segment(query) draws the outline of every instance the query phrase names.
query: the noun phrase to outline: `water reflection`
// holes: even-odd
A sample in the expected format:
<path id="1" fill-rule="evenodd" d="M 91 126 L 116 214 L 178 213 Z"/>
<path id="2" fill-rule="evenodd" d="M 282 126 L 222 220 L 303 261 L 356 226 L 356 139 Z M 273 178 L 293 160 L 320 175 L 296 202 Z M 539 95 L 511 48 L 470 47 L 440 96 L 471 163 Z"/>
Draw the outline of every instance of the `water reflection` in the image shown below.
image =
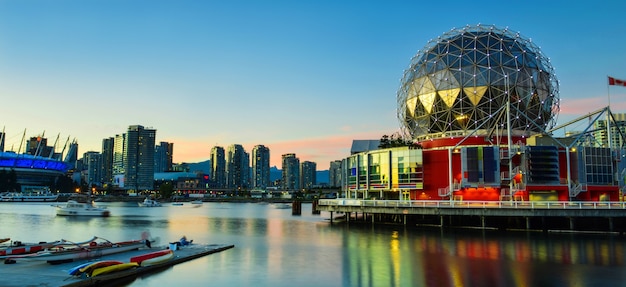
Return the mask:
<path id="1" fill-rule="evenodd" d="M 24 241 L 50 241 L 62 238 L 79 242 L 94 236 L 102 236 L 112 241 L 120 241 L 138 238 L 143 231 L 149 231 L 153 238 L 160 240 L 152 246 L 177 240 L 183 235 L 199 243 L 233 244 L 235 248 L 207 256 L 120 284 L 128 286 L 207 286 L 293 286 L 623 286 L 626 279 L 623 255 L 625 244 L 622 237 L 599 234 L 554 234 L 486 231 L 457 229 L 445 230 L 416 227 L 330 224 L 325 220 L 329 214 L 311 215 L 309 206 L 303 205 L 303 216 L 292 216 L 290 210 L 275 209 L 268 205 L 207 203 L 197 208 L 182 206 L 165 206 L 161 208 L 143 208 L 123 203 L 110 203 L 112 216 L 108 218 L 90 218 L 82 219 L 54 216 L 53 207 L 27 204 L 17 205 L 0 204 L 0 237 L 9 237 Z M 0 276 L 11 276 L 7 268 L 0 268 Z"/>
<path id="2" fill-rule="evenodd" d="M 614 268 L 623 266 L 624 243 L 620 237 L 608 235 L 552 234 L 515 233 L 511 235 L 495 232 L 476 232 L 469 230 L 453 230 L 445 231 L 392 229 L 388 228 L 350 227 L 345 234 L 343 254 L 344 286 L 521 286 L 536 286 L 541 285 L 560 286 L 593 286 L 598 274 L 602 274 Z M 624 276 L 620 274 L 618 280 L 622 280 Z M 615 278 L 602 278 L 609 281 Z"/>

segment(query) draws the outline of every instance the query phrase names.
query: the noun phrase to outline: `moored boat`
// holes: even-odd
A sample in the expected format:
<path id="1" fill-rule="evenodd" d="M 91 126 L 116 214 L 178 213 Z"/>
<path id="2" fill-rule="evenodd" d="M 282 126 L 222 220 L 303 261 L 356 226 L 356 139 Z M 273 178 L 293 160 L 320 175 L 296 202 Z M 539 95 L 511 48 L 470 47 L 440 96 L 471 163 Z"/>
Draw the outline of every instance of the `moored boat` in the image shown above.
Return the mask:
<path id="1" fill-rule="evenodd" d="M 7 202 L 53 202 L 58 200 L 58 194 L 52 193 L 48 187 L 24 187 L 21 192 L 7 192 L 0 194 L 0 201 Z"/>
<path id="2" fill-rule="evenodd" d="M 161 203 L 155 200 L 149 198 L 145 198 L 143 202 L 139 202 L 138 205 L 141 207 L 158 207 L 162 206 Z"/>
<path id="3" fill-rule="evenodd" d="M 56 205 L 56 215 L 63 216 L 85 216 L 106 217 L 110 216 L 110 211 L 105 208 L 96 206 L 91 203 L 86 203 L 78 202 L 74 200 L 69 200 L 63 205 Z"/>
<path id="4" fill-rule="evenodd" d="M 11 256 L 5 256 L 6 258 L 15 259 L 20 259 L 46 261 L 49 263 L 72 261 L 76 259 L 85 259 L 136 250 L 145 246 L 149 247 L 150 243 L 148 240 L 135 240 L 120 242 L 111 242 L 108 240 L 98 237 L 93 237 L 95 238 L 87 242 L 79 243 L 74 243 L 70 241 L 66 241 L 62 244 L 55 244 L 54 246 L 38 252 L 30 254 Z"/>
<path id="5" fill-rule="evenodd" d="M 288 203 L 274 203 L 273 206 L 275 209 L 288 209 L 292 208 L 292 205 Z"/>

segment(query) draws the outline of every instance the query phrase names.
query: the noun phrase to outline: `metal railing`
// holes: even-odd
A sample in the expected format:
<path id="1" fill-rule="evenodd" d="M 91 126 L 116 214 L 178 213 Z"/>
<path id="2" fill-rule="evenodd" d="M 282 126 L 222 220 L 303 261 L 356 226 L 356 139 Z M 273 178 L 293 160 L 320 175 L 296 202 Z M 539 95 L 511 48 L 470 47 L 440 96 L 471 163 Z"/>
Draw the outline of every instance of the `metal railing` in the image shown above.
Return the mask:
<path id="1" fill-rule="evenodd" d="M 454 201 L 446 200 L 442 201 L 436 200 L 416 200 L 412 201 L 402 200 L 374 200 L 344 199 L 339 198 L 337 199 L 320 199 L 317 206 L 351 206 L 374 207 L 407 208 L 489 208 L 512 209 L 518 208 L 521 209 L 626 209 L 626 202 L 610 202 L 606 201 L 598 202 L 591 202 L 547 201 Z"/>

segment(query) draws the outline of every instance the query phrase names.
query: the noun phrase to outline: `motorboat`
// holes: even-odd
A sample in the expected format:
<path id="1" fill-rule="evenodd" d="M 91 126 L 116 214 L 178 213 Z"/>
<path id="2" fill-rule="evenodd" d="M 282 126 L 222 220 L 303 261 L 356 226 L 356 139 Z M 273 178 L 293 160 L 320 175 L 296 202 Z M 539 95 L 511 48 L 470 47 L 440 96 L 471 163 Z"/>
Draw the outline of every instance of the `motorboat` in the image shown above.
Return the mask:
<path id="1" fill-rule="evenodd" d="M 88 241 L 77 243 L 65 240 L 61 243 L 45 249 L 36 253 L 12 256 L 4 256 L 9 259 L 18 259 L 44 261 L 52 264 L 60 262 L 68 262 L 77 259 L 86 259 L 136 250 L 145 246 L 150 246 L 150 241 L 146 239 L 117 242 L 112 242 L 106 239 L 99 237 L 95 237 Z"/>
<path id="2" fill-rule="evenodd" d="M 0 201 L 7 202 L 53 202 L 58 200 L 58 194 L 52 193 L 48 187 L 26 187 L 20 192 L 5 192 L 0 195 Z"/>
<path id="3" fill-rule="evenodd" d="M 110 216 L 110 211 L 103 207 L 97 207 L 92 203 L 88 203 L 78 202 L 74 200 L 69 200 L 63 205 L 56 205 L 56 215 L 63 216 L 81 216 L 102 217 L 106 217 Z"/>
<path id="4" fill-rule="evenodd" d="M 155 200 L 149 198 L 145 198 L 143 202 L 139 202 L 138 205 L 141 207 L 158 207 L 162 206 L 161 203 Z"/>

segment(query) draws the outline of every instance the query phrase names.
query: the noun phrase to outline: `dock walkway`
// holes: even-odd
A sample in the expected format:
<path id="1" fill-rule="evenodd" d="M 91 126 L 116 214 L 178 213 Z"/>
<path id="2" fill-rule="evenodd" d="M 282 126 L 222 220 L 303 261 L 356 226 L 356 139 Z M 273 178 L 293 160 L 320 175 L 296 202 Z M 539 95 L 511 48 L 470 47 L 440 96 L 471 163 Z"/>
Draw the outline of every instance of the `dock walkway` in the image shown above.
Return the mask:
<path id="1" fill-rule="evenodd" d="M 99 276 L 88 278 L 84 278 L 69 275 L 68 271 L 73 267 L 89 261 L 112 260 L 117 260 L 128 263 L 131 257 L 156 251 L 166 249 L 166 246 L 147 248 L 105 256 L 88 260 L 77 260 L 72 262 L 52 265 L 43 261 L 34 261 L 17 259 L 15 264 L 2 264 L 0 267 L 1 286 L 11 287 L 38 286 L 56 286 L 71 287 L 94 286 L 113 283 L 118 280 L 123 280 L 158 271 L 168 267 L 214 253 L 223 251 L 234 247 L 234 245 L 214 244 L 193 244 L 174 251 L 174 258 L 164 263 L 152 266 L 135 268 Z"/>
<path id="2" fill-rule="evenodd" d="M 317 210 L 330 212 L 332 223 L 333 213 L 340 213 L 346 215 L 344 220 L 349 221 L 353 218 L 357 221 L 357 214 L 362 214 L 361 221 L 378 222 L 384 223 L 389 222 L 407 224 L 470 227 L 507 229 L 588 231 L 601 231 L 626 233 L 626 202 L 546 201 L 462 201 L 440 200 L 370 200 L 340 198 L 336 199 L 320 199 L 316 206 Z"/>

